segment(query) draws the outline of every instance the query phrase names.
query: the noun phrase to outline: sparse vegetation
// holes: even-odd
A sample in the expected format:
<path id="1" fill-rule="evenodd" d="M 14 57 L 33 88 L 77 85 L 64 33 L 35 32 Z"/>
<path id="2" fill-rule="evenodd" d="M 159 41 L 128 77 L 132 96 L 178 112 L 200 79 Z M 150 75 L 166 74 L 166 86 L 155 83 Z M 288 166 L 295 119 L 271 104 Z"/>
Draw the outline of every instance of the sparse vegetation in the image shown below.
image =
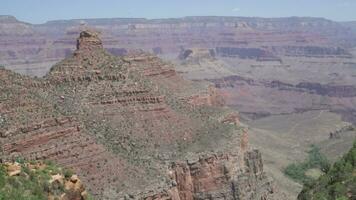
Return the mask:
<path id="1" fill-rule="evenodd" d="M 122 159 L 129 178 L 122 187 L 117 181 L 112 182 L 111 165 L 120 160 L 92 162 L 88 163 L 90 170 L 83 168 L 87 183 L 97 188 L 95 192 L 104 191 L 103 184 L 99 185 L 98 183 L 108 183 L 118 191 L 124 191 L 128 188 L 132 189 L 133 184 L 138 188 L 143 187 L 152 182 L 156 182 L 166 179 L 166 172 L 161 169 L 167 165 L 162 160 L 184 160 L 187 152 L 201 153 L 212 150 L 221 152 L 236 146 L 231 138 L 240 136 L 241 130 L 234 124 L 227 124 L 219 122 L 229 110 L 224 108 L 205 106 L 193 106 L 186 102 L 189 97 L 201 93 L 193 84 L 184 83 L 173 86 L 164 78 L 151 78 L 145 75 L 145 71 L 153 70 L 156 74 L 155 65 L 162 65 L 164 69 L 164 63 L 158 63 L 148 60 L 139 64 L 124 63 L 121 59 L 97 52 L 84 55 L 82 61 L 80 56 L 66 59 L 53 67 L 47 77 L 35 80 L 22 76 L 18 77 L 14 74 L 9 72 L 9 80 L 0 80 L 4 92 L 0 95 L 0 100 L 4 99 L 5 105 L 14 112 L 5 116 L 7 128 L 37 124 L 41 124 L 45 120 L 61 119 L 69 116 L 73 121 L 69 122 L 71 128 L 78 125 L 76 131 L 80 131 L 80 135 L 87 134 L 97 142 L 106 148 L 107 152 L 99 152 L 105 155 L 113 154 Z M 82 136 L 74 141 L 70 138 L 67 144 L 76 145 L 74 150 L 68 149 L 82 155 L 93 155 L 85 151 L 93 145 L 91 140 L 82 141 Z M 66 179 L 71 177 L 71 171 L 60 171 Z M 67 157 L 75 159 L 71 151 Z M 58 171 L 52 167 L 51 172 Z M 103 176 L 92 176 L 88 173 Z M 17 161 L 23 164 L 23 159 Z M 26 85 L 21 81 L 27 80 Z M 85 156 L 79 156 L 80 160 Z M 134 170 L 129 169 L 132 165 Z M 49 188 L 44 185 L 40 187 Z M 63 127 L 67 128 L 67 123 Z"/>
<path id="2" fill-rule="evenodd" d="M 46 162 L 41 164 L 36 162 L 28 162 L 21 158 L 15 160 L 17 161 L 10 165 L 14 166 L 18 165 L 20 168 L 20 173 L 14 175 L 10 175 L 8 170 L 6 164 L 0 164 L 0 200 L 47 200 L 50 194 L 54 196 L 52 197 L 59 196 L 64 193 L 71 192 L 65 190 L 64 185 L 58 184 L 51 184 L 50 181 L 52 176 L 58 174 L 64 174 L 65 178 L 69 179 L 68 175 L 69 171 L 68 170 L 64 170 L 55 165 L 51 162 Z"/>
<path id="3" fill-rule="evenodd" d="M 355 199 L 356 195 L 356 141 L 352 148 L 340 161 L 336 162 L 333 166 L 325 175 L 321 176 L 318 180 L 313 182 L 309 184 L 305 184 L 303 189 L 298 198 L 300 200 L 320 199 L 325 200 L 340 200 Z"/>
<path id="4" fill-rule="evenodd" d="M 324 173 L 328 172 L 330 168 L 330 164 L 326 157 L 321 153 L 319 148 L 317 146 L 313 145 L 312 145 L 310 150 L 308 153 L 308 157 L 304 162 L 300 163 L 295 163 L 288 165 L 284 171 L 286 175 L 296 181 L 304 184 L 308 184 L 311 182 L 316 178 L 318 178 L 318 174 L 315 173 L 311 174 L 306 172 L 316 172 L 320 170 L 323 174 Z"/>
<path id="5" fill-rule="evenodd" d="M 43 200 L 47 199 L 47 195 L 46 188 L 48 188 L 48 182 L 50 178 L 50 172 L 48 167 L 42 170 L 30 170 L 25 164 L 21 163 L 22 172 L 17 176 L 8 176 L 5 167 L 2 165 L 0 165 L 0 200 L 7 200 L 11 199 L 16 200 Z M 57 168 L 54 166 L 47 166 L 51 168 Z"/>

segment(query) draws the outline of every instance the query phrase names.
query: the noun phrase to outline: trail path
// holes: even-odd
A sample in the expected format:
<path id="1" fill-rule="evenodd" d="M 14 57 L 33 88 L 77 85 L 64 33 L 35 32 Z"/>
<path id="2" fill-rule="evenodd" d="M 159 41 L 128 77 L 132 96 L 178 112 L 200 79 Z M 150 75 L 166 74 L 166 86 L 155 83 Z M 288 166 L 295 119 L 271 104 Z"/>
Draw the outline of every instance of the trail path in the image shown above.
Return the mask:
<path id="1" fill-rule="evenodd" d="M 321 110 L 318 115 L 310 119 L 305 119 L 298 122 L 291 127 L 287 133 L 287 135 L 291 134 L 295 129 L 303 123 L 307 121 L 310 121 L 315 120 L 321 117 L 321 116 L 324 112 L 326 110 Z"/>

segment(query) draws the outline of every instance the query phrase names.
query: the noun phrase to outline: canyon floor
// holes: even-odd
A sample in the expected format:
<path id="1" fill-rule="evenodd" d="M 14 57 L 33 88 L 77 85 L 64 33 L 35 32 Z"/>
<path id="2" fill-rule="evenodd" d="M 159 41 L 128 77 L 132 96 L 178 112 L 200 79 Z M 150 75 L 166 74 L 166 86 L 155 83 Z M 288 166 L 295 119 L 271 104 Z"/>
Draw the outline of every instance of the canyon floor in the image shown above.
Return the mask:
<path id="1" fill-rule="evenodd" d="M 221 90 L 231 107 L 241 112 L 242 122 L 250 127 L 249 138 L 252 146 L 262 150 L 266 170 L 275 180 L 279 189 L 285 193 L 288 199 L 294 200 L 302 189 L 302 185 L 287 177 L 284 173 L 284 169 L 290 164 L 301 162 L 307 157 L 307 152 L 311 145 L 317 145 L 332 163 L 350 149 L 356 136 L 356 131 L 343 130 L 347 127 L 352 126 L 352 121 L 347 121 L 345 116 L 337 112 L 332 112 L 333 102 L 338 98 L 310 93 L 306 91 L 297 91 L 287 88 L 274 88 L 267 83 L 271 80 L 287 81 L 291 83 L 309 79 L 315 81 L 314 76 L 320 79 L 322 75 L 316 70 L 315 74 L 304 66 L 299 64 L 287 68 L 261 64 L 257 69 L 250 63 L 245 60 L 232 59 L 224 60 L 202 58 L 201 62 L 193 63 L 184 61 L 182 65 L 177 65 L 178 70 L 187 78 L 200 82 L 212 82 Z M 330 134 L 339 132 L 338 138 L 331 138 Z M 349 102 L 356 102 L 350 98 L 339 97 Z M 355 105 L 346 103 L 350 110 Z M 318 69 L 319 65 L 314 63 L 313 69 Z M 355 73 L 354 69 L 349 68 L 350 74 Z M 295 70 L 299 70 L 300 75 L 295 75 Z M 238 78 L 228 78 L 238 75 Z M 321 71 L 326 70 L 323 65 Z M 322 80 L 327 82 L 327 77 Z M 322 104 L 328 105 L 323 108 Z"/>
<path id="2" fill-rule="evenodd" d="M 229 106 L 239 111 L 242 117 L 241 121 L 249 126 L 250 130 L 249 136 L 252 146 L 262 150 L 266 171 L 275 179 L 278 186 L 287 195 L 287 199 L 296 199 L 303 186 L 284 175 L 285 168 L 290 164 L 303 162 L 307 157 L 307 152 L 311 145 L 317 145 L 332 163 L 350 149 L 356 136 L 356 132 L 348 129 L 355 122 L 349 119 L 339 109 L 349 112 L 355 107 L 355 98 L 347 91 L 339 96 L 324 94 L 317 90 L 309 89 L 303 90 L 294 86 L 296 84 L 309 81 L 327 85 L 331 82 L 342 87 L 343 84 L 350 85 L 355 85 L 353 78 L 355 71 L 354 65 L 344 66 L 345 59 L 325 58 L 298 58 L 293 59 L 289 58 L 284 59 L 283 63 L 257 62 L 253 60 L 234 58 L 212 58 L 207 51 L 199 50 L 204 56 L 197 58 L 191 57 L 184 60 L 175 60 L 177 69 L 186 78 L 199 82 L 214 83 L 220 90 L 225 97 Z M 335 73 L 346 73 L 334 80 L 331 75 Z M 345 91 L 341 88 L 336 89 L 339 92 Z M 331 136 L 337 132 L 337 137 Z M 346 59 L 352 63 L 353 59 Z"/>
<path id="3" fill-rule="evenodd" d="M 292 199 L 296 198 L 302 188 L 301 184 L 295 182 L 284 175 L 283 170 L 290 164 L 303 161 L 308 156 L 306 151 L 313 143 L 321 148 L 322 152 L 326 155 L 329 160 L 334 161 L 338 159 L 352 147 L 353 141 L 356 135 L 356 131 L 349 131 L 343 132 L 341 137 L 337 139 L 329 139 L 329 133 L 349 125 L 341 119 L 341 116 L 327 111 L 309 111 L 304 113 L 272 116 L 252 121 L 246 122 L 251 128 L 249 133 L 251 144 L 255 147 L 263 150 L 263 157 L 265 162 L 266 170 L 273 177 L 280 188 Z"/>

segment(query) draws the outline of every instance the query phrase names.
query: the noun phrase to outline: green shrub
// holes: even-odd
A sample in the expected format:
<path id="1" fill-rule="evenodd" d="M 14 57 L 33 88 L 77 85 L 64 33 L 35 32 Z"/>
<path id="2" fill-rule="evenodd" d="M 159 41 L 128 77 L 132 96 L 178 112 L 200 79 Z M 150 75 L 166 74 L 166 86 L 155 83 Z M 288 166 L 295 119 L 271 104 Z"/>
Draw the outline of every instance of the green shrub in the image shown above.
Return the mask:
<path id="1" fill-rule="evenodd" d="M 64 173 L 65 178 L 70 178 L 73 174 L 73 172 L 71 170 L 67 169 L 66 170 L 65 168 Z"/>
<path id="2" fill-rule="evenodd" d="M 285 174 L 291 178 L 298 181 L 303 182 L 305 178 L 305 169 L 302 164 L 297 164 L 293 163 L 286 167 L 286 169 L 284 171 Z"/>
<path id="3" fill-rule="evenodd" d="M 320 148 L 319 148 L 315 145 L 313 145 L 312 144 L 311 149 L 308 153 L 308 160 L 306 164 L 310 166 L 307 167 L 312 168 L 320 168 L 323 172 L 327 172 L 330 168 L 330 164 L 325 155 L 324 155 L 320 152 Z"/>
<path id="4" fill-rule="evenodd" d="M 68 176 L 72 176 L 70 170 L 63 170 L 50 162 L 46 162 L 47 164 L 44 169 L 38 169 L 34 171 L 29 169 L 25 164 L 21 164 L 22 171 L 20 175 L 16 176 L 9 177 L 3 164 L 0 164 L 0 200 L 46 200 L 48 193 L 60 196 L 64 191 L 64 185 L 53 185 L 49 184 L 49 182 L 51 175 L 59 173 Z M 18 159 L 16 160 L 22 162 L 20 163 L 25 163 L 24 160 Z"/>
<path id="5" fill-rule="evenodd" d="M 4 168 L 1 164 L 0 166 L 0 188 L 3 188 L 5 184 L 5 179 L 6 173 Z"/>
<path id="6" fill-rule="evenodd" d="M 304 162 L 300 163 L 294 163 L 287 166 L 284 171 L 285 175 L 286 175 L 296 181 L 305 184 L 312 184 L 314 178 L 306 176 L 306 172 L 310 169 L 314 169 L 315 168 L 319 169 L 323 172 L 325 173 L 329 171 L 330 167 L 329 161 L 327 159 L 320 151 L 320 150 L 321 149 L 314 145 L 310 145 L 312 146 L 308 152 L 308 157 Z"/>
<path id="7" fill-rule="evenodd" d="M 348 200 L 350 199 L 344 196 L 342 197 L 340 197 L 335 200 Z"/>
<path id="8" fill-rule="evenodd" d="M 355 142 L 352 149 L 340 160 L 335 163 L 326 173 L 313 183 L 308 185 L 304 183 L 304 188 L 297 198 L 300 200 L 318 199 L 335 200 L 344 200 L 348 199 L 348 195 L 356 196 L 356 142 Z M 324 163 L 323 159 L 319 159 L 319 164 Z"/>

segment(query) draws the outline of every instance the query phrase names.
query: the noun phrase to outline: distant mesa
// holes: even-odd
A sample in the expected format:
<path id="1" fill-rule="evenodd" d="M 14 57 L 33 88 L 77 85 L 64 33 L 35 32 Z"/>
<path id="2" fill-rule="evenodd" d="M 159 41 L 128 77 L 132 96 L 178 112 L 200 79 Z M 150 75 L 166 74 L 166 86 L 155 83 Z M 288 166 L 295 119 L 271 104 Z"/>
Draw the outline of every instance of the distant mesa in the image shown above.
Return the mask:
<path id="1" fill-rule="evenodd" d="M 180 52 L 179 57 L 180 60 L 188 60 L 193 61 L 191 60 L 210 59 L 215 59 L 215 53 L 214 49 L 193 48 L 192 48 L 188 49 L 184 49 Z"/>
<path id="2" fill-rule="evenodd" d="M 3 23 L 15 23 L 19 22 L 14 16 L 6 15 L 0 15 L 0 22 Z"/>
<path id="3" fill-rule="evenodd" d="M 16 19 L 15 17 L 6 15 L 0 15 L 0 36 L 8 36 L 12 37 L 17 36 L 30 36 L 34 34 L 35 32 L 32 25 L 24 22 L 22 22 Z"/>

